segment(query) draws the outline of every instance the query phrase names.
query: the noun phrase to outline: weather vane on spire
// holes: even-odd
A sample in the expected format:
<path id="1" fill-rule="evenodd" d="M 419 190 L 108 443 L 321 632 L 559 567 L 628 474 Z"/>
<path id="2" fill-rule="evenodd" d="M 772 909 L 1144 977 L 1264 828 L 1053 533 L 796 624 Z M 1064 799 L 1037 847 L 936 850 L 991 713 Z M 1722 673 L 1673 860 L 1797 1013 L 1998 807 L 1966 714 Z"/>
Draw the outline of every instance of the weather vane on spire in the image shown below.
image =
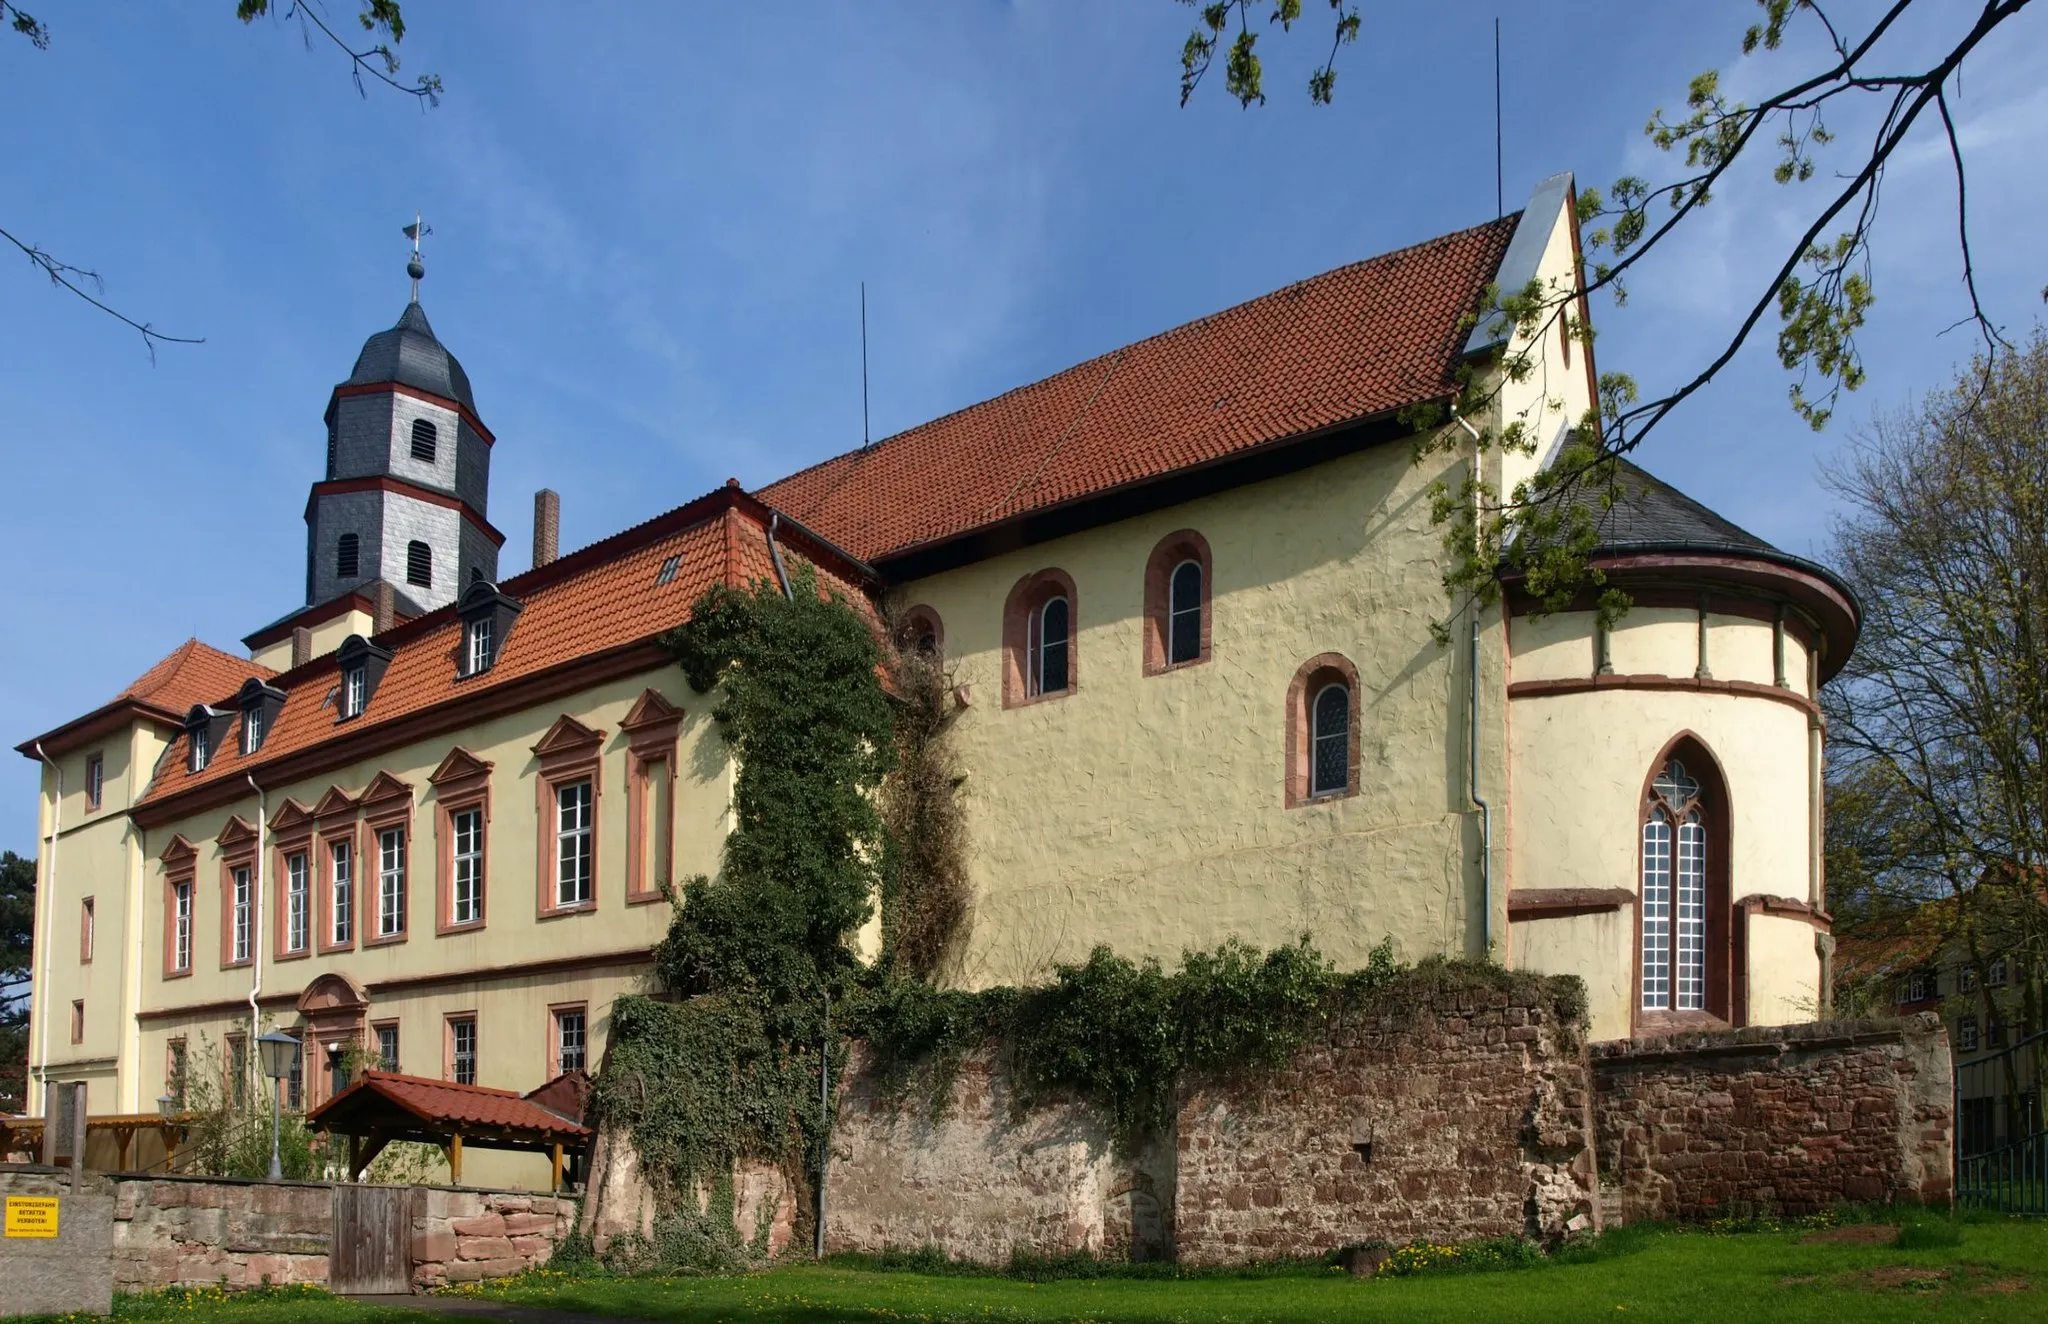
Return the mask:
<path id="1" fill-rule="evenodd" d="M 412 253 L 406 268 L 412 282 L 412 302 L 418 303 L 419 283 L 425 272 L 420 246 L 420 239 L 432 233 L 431 227 L 425 224 L 420 213 L 416 212 L 415 223 L 403 228 L 402 233 L 412 241 Z"/>

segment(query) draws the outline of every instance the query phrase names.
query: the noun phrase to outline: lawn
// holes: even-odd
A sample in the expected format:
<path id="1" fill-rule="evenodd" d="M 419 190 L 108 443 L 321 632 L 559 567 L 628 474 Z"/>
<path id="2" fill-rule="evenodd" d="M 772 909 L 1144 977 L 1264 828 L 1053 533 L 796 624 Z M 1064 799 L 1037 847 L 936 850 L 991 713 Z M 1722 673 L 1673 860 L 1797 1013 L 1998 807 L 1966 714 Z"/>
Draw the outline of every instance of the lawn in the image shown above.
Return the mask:
<path id="1" fill-rule="evenodd" d="M 462 1293 L 477 1300 L 688 1324 L 716 1320 L 781 1321 L 1090 1321 L 1162 1324 L 1167 1321 L 1475 1320 L 1582 1321 L 1594 1319 L 1791 1324 L 1795 1321 L 2032 1321 L 2048 1318 L 2048 1223 L 2009 1220 L 1965 1224 L 1960 1245 L 1908 1249 L 1854 1239 L 1862 1232 L 1749 1232 L 1725 1235 L 1643 1229 L 1610 1236 L 1594 1260 L 1496 1272 L 1353 1280 L 1337 1271 L 1175 1279 L 1095 1278 L 1043 1282 L 800 1264 L 749 1275 L 672 1278 L 579 1278 L 541 1273 Z M 420 1321 L 431 1317 L 294 1294 L 226 1301 L 209 1292 L 203 1301 L 161 1296 L 122 1299 L 116 1317 L 132 1320 L 315 1321 Z"/>

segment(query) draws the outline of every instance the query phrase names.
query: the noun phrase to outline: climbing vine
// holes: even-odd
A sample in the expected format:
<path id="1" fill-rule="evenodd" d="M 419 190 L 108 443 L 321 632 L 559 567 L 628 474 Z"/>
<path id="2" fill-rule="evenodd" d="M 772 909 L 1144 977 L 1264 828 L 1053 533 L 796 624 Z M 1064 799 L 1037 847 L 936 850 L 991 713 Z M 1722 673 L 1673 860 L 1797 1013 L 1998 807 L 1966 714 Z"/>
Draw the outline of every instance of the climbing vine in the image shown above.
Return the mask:
<path id="1" fill-rule="evenodd" d="M 896 697 L 897 765 L 882 783 L 881 805 L 890 853 L 882 890 L 883 947 L 890 973 L 921 980 L 934 979 L 954 951 L 967 917 L 969 893 L 966 877 L 966 829 L 958 794 L 965 777 L 957 765 L 949 735 L 960 709 L 952 703 L 952 684 L 939 657 L 906 647 L 892 658 L 890 672 Z"/>

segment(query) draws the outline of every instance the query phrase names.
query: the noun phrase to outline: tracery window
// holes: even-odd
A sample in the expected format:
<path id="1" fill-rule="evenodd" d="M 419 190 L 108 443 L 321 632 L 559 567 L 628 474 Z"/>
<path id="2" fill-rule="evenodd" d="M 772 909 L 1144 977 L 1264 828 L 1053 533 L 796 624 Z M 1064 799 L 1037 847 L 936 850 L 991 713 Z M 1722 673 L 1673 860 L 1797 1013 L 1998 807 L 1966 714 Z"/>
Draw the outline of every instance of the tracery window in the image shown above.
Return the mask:
<path id="1" fill-rule="evenodd" d="M 1350 770 L 1349 690 L 1343 683 L 1331 682 L 1317 691 L 1312 706 L 1311 796 L 1320 796 L 1349 790 Z"/>
<path id="2" fill-rule="evenodd" d="M 1709 811 L 1702 799 L 1701 783 L 1678 758 L 1670 758 L 1652 779 L 1641 829 L 1641 935 L 1640 998 L 1643 1011 L 1709 1011 Z"/>

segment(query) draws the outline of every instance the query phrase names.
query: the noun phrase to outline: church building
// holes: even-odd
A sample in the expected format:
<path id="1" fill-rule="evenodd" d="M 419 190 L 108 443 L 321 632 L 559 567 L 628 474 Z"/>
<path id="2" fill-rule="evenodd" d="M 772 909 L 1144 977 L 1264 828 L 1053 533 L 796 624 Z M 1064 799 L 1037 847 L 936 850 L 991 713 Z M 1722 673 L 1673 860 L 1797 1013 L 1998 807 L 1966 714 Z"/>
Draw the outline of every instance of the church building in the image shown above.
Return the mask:
<path id="1" fill-rule="evenodd" d="M 467 375 L 415 301 L 369 341 L 325 405 L 325 459 L 307 505 L 306 601 L 226 652 L 188 640 L 106 704 L 17 746 L 42 764 L 31 1079 L 90 1082 L 93 1112 L 148 1113 L 211 1053 L 239 1090 L 252 1034 L 282 1027 L 306 1044 L 288 1090 L 305 1107 L 327 1098 L 353 1062 L 523 1092 L 602 1057 L 614 998 L 647 987 L 675 882 L 718 870 L 736 770 L 710 712 L 657 642 L 709 584 L 783 583 L 799 563 L 941 654 L 953 680 L 973 905 L 946 977 L 963 986 L 1035 982 L 1099 944 L 1165 961 L 1234 936 L 1268 947 L 1307 935 L 1342 967 L 1390 937 L 1403 959 L 1443 953 L 1584 978 L 1595 1038 L 1812 1019 L 1822 1011 L 1831 941 L 1821 864 L 1823 726 L 1816 695 L 1854 647 L 1859 609 L 1832 572 L 1768 545 L 1631 465 L 1594 561 L 1635 605 L 1609 630 L 1588 602 L 1543 615 L 1512 580 L 1497 607 L 1452 604 L 1430 489 L 1479 473 L 1505 491 L 1537 470 L 1594 397 L 1591 347 L 1553 332 L 1531 345 L 1478 314 L 1490 288 L 1571 287 L 1578 255 L 1570 177 L 1555 176 L 1519 212 L 1302 281 L 749 491 L 732 482 L 597 543 L 558 557 L 554 494 L 538 494 L 532 566 L 507 577 L 489 512 L 492 434 Z M 1536 452 L 1417 451 L 1408 409 L 1450 399 L 1461 368 L 1495 374 L 1510 349 L 1536 369 L 1499 385 L 1496 426 L 1522 420 Z M 468 1181 L 532 1181 L 517 1155 L 477 1166 Z"/>

